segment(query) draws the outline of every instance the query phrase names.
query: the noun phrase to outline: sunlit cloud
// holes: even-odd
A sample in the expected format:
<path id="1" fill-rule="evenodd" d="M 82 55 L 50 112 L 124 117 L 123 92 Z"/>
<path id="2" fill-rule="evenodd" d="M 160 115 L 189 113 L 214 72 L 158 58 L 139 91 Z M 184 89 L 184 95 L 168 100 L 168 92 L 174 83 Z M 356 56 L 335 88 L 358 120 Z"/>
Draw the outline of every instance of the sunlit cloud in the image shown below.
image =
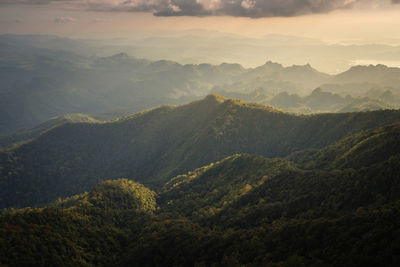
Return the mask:
<path id="1" fill-rule="evenodd" d="M 152 13 L 156 16 L 223 16 L 246 17 L 256 18 L 269 17 L 289 17 L 310 14 L 328 13 L 336 10 L 345 9 L 353 9 L 363 7 L 373 7 L 380 6 L 391 3 L 396 4 L 400 3 L 400 0 L 386 0 L 381 1 L 375 0 L 0 0 L 0 4 L 24 4 L 41 5 L 54 3 L 65 4 L 71 7 L 78 7 L 85 10 L 108 12 L 148 12 Z"/>

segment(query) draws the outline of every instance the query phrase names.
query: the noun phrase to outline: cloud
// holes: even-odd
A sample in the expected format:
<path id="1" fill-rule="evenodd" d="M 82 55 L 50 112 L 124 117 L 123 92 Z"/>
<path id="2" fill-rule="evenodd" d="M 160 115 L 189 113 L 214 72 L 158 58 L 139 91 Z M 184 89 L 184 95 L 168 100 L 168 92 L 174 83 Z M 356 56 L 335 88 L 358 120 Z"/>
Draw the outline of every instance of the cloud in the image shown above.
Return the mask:
<path id="1" fill-rule="evenodd" d="M 0 4 L 9 4 L 13 3 L 22 4 L 34 4 L 67 3 L 71 6 L 74 5 L 87 10 L 109 12 L 150 12 L 157 16 L 227 16 L 250 17 L 256 18 L 263 17 L 273 17 L 280 16 L 286 17 L 310 14 L 326 13 L 340 9 L 358 8 L 361 6 L 372 6 L 373 1 L 376 5 L 377 0 L 0 0 Z M 380 0 L 377 2 L 397 4 L 400 3 L 400 0 Z"/>
<path id="2" fill-rule="evenodd" d="M 353 3 L 364 0 L 113 0 L 109 1 L 101 0 L 90 0 L 86 2 L 88 9 L 100 11 L 140 11 L 151 12 L 157 16 L 177 16 L 181 15 L 192 16 L 222 15 L 233 16 L 256 17 L 293 16 L 312 13 L 324 13 L 338 9 L 349 8 Z"/>
<path id="3" fill-rule="evenodd" d="M 87 0 L 87 9 L 101 11 L 138 11 L 151 12 L 156 16 L 208 16 L 212 15 L 217 16 L 227 16 L 250 17 L 256 18 L 263 17 L 275 17 L 277 16 L 286 17 L 310 14 L 327 13 L 335 10 L 373 6 L 376 7 L 377 2 L 383 6 L 391 1 L 392 4 L 400 2 L 400 0 L 304 0 Z"/>
<path id="4" fill-rule="evenodd" d="M 205 12 L 203 5 L 199 3 L 195 0 L 87 0 L 86 3 L 86 8 L 93 11 L 110 11 L 119 12 L 117 11 L 126 12 L 151 12 L 157 16 L 175 16 L 184 15 L 193 16 L 204 15 L 209 12 Z"/>
<path id="5" fill-rule="evenodd" d="M 59 18 L 55 18 L 54 21 L 57 23 L 66 23 L 75 22 L 76 20 L 76 19 L 69 17 L 57 17 Z"/>
<path id="6" fill-rule="evenodd" d="M 80 1 L 81 2 L 83 0 L 0 0 L 0 4 L 5 4 L 9 5 L 14 4 L 21 4 L 36 5 L 40 5 L 49 4 L 54 2 L 65 3 L 71 3 Z"/>
<path id="7" fill-rule="evenodd" d="M 196 2 L 200 4 L 199 12 L 198 15 L 202 15 L 206 13 L 212 15 L 221 15 L 245 17 L 265 17 L 288 16 L 294 16 L 315 13 L 324 13 L 339 9 L 350 8 L 352 4 L 361 0 L 221 0 L 210 8 L 201 1 L 197 0 Z M 186 13 L 186 9 L 178 4 L 184 14 Z"/>

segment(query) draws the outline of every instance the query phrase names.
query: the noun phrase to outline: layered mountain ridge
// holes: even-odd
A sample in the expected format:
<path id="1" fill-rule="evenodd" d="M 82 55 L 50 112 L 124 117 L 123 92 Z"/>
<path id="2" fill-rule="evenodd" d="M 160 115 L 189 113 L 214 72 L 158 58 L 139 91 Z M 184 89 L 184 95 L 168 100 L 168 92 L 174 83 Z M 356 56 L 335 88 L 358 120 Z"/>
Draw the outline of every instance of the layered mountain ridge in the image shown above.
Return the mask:
<path id="1" fill-rule="evenodd" d="M 157 189 L 172 177 L 222 159 L 228 156 L 239 153 L 247 153 L 270 157 L 285 157 L 296 151 L 313 148 L 317 149 L 334 143 L 351 134 L 400 121 L 400 111 L 392 110 L 359 113 L 325 114 L 305 116 L 290 115 L 266 106 L 210 95 L 202 100 L 179 106 L 166 106 L 132 115 L 116 121 L 101 123 L 67 123 L 51 129 L 31 141 L 1 153 L 1 207 L 15 207 L 43 205 L 49 203 L 60 197 L 64 197 L 83 192 L 103 180 L 124 177 L 136 180 Z"/>
<path id="2" fill-rule="evenodd" d="M 359 97 L 366 97 L 371 90 L 390 91 L 394 97 L 374 99 L 371 103 L 364 103 L 359 107 L 357 102 L 344 109 L 326 109 L 303 108 L 296 111 L 308 113 L 323 111 L 335 112 L 395 108 L 400 106 L 400 93 L 398 75 L 399 69 L 378 65 L 352 67 L 348 71 L 335 75 L 330 75 L 320 72 L 308 65 L 295 65 L 286 67 L 280 64 L 269 61 L 263 65 L 255 68 L 245 68 L 238 64 L 224 63 L 216 65 L 208 64 L 181 64 L 167 60 L 149 60 L 136 58 L 120 52 L 110 56 L 97 56 L 90 53 L 90 48 L 95 51 L 99 48 L 88 42 L 81 42 L 48 36 L 20 36 L 0 35 L 0 77 L 0 135 L 13 133 L 18 130 L 31 128 L 56 116 L 78 113 L 92 114 L 115 113 L 115 117 L 166 104 L 181 104 L 204 97 L 210 93 L 233 93 L 244 100 L 266 103 L 268 99 L 284 91 L 301 96 L 311 93 L 315 88 L 319 87 L 326 91 Z M 248 99 L 245 95 L 261 89 L 265 92 L 263 99 Z"/>
<path id="3" fill-rule="evenodd" d="M 394 256 L 400 240 L 399 223 L 400 206 L 399 159 L 400 124 L 397 123 L 359 132 L 346 137 L 322 149 L 311 149 L 295 153 L 286 158 L 269 158 L 247 154 L 237 154 L 170 179 L 157 194 L 140 184 L 124 179 L 103 181 L 88 192 L 64 199 L 59 199 L 55 204 L 39 209 L 28 208 L 6 212 L 0 218 L 0 263 L 10 265 L 33 264 L 37 265 L 60 264 L 76 264 L 84 266 L 193 266 L 197 265 L 236 266 L 275 266 L 288 265 L 361 266 L 366 264 L 396 266 L 400 259 Z M 224 101 L 230 101 L 209 96 L 207 101 Z"/>

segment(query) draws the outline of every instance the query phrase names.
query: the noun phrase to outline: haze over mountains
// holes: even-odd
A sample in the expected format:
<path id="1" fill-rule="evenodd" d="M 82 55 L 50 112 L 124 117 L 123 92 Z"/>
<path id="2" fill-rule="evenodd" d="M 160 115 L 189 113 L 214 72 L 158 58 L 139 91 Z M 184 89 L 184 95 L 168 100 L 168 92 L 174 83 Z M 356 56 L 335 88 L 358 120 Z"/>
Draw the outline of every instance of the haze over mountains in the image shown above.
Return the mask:
<path id="1" fill-rule="evenodd" d="M 378 89 L 371 89 L 370 91 L 366 92 L 364 97 L 353 97 L 349 95 L 344 96 L 340 94 L 327 91 L 318 88 L 314 90 L 308 95 L 302 97 L 295 93 L 290 94 L 286 91 L 274 95 L 261 88 L 260 88 L 248 93 L 244 92 L 228 92 L 224 90 L 215 90 L 214 92 L 227 97 L 242 99 L 249 101 L 256 102 L 274 107 L 288 112 L 300 114 L 308 114 L 326 112 L 350 112 L 376 110 L 387 109 L 393 109 L 399 106 L 399 102 L 400 98 L 389 90 L 385 91 Z"/>
<path id="2" fill-rule="evenodd" d="M 31 36 L 3 35 L 0 39 L 1 51 L 0 134 L 6 134 L 21 129 L 31 128 L 55 116 L 73 113 L 81 113 L 101 115 L 108 114 L 102 118 L 109 119 L 165 104 L 179 104 L 202 97 L 212 92 L 249 101 L 254 101 L 271 105 L 290 112 L 302 113 L 356 111 L 398 107 L 400 95 L 399 82 L 399 68 L 390 68 L 382 65 L 353 67 L 346 71 L 337 75 L 330 75 L 318 71 L 309 65 L 295 65 L 287 67 L 269 61 L 263 65 L 255 68 L 245 68 L 238 64 L 229 64 L 225 63 L 218 65 L 203 64 L 195 65 L 184 65 L 171 61 L 152 61 L 131 57 L 124 53 L 119 53 L 112 56 L 100 57 L 102 46 L 91 41 L 79 41 L 49 36 Z M 301 97 L 309 94 L 318 87 L 325 91 L 342 94 L 342 98 L 350 95 L 356 99 L 336 99 L 333 104 L 317 107 L 296 99 L 294 106 L 290 106 L 290 98 L 286 102 L 280 93 L 297 94 Z M 263 93 L 254 98 L 248 97 L 256 90 Z M 273 105 L 280 101 L 286 103 Z"/>
<path id="3" fill-rule="evenodd" d="M 123 52 L 135 57 L 148 59 L 152 61 L 169 60 L 184 64 L 196 64 L 207 63 L 218 65 L 225 62 L 232 63 L 238 63 L 247 68 L 260 66 L 268 60 L 281 63 L 286 66 L 310 64 L 320 71 L 332 74 L 342 72 L 357 64 L 367 65 L 381 62 L 392 67 L 400 67 L 399 44 L 397 39 L 394 44 L 354 43 L 330 43 L 311 38 L 279 34 L 270 34 L 256 38 L 239 35 L 208 30 L 196 29 L 198 30 L 167 31 L 138 34 L 123 38 L 103 39 L 70 39 L 56 36 L 20 35 L 5 35 L 8 42 L 30 44 L 38 48 L 63 50 L 83 55 L 109 56 Z"/>
<path id="4" fill-rule="evenodd" d="M 329 45 L 313 39 L 274 35 L 256 39 L 208 32 L 193 31 L 180 34 L 130 40 L 75 40 L 52 36 L 30 35 L 0 35 L 0 266 L 400 266 L 400 99 L 400 68 L 381 65 L 350 66 L 350 60 L 399 59 L 398 46 L 380 45 Z"/>

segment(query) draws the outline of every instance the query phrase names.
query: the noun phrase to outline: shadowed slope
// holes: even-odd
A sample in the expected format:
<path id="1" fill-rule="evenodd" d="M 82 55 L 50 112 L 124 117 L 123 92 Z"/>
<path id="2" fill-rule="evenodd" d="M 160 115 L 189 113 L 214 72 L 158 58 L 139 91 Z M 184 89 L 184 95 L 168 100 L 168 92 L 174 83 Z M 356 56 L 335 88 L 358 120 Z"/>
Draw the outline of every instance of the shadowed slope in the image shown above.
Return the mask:
<path id="1" fill-rule="evenodd" d="M 293 116 L 265 106 L 233 100 L 211 95 L 202 100 L 178 107 L 166 106 L 137 114 L 114 122 L 98 124 L 75 123 L 62 125 L 49 131 L 30 142 L 0 155 L 1 178 L 0 207 L 35 205 L 42 205 L 53 201 L 58 197 L 63 197 L 82 192 L 90 188 L 98 182 L 110 178 L 126 177 L 157 187 L 172 177 L 219 160 L 236 153 L 248 153 L 271 157 L 286 156 L 295 151 L 310 148 L 319 148 L 330 144 L 345 136 L 364 130 L 395 122 L 400 120 L 400 111 L 381 111 L 362 113 L 336 114 L 325 114 L 309 116 Z"/>

